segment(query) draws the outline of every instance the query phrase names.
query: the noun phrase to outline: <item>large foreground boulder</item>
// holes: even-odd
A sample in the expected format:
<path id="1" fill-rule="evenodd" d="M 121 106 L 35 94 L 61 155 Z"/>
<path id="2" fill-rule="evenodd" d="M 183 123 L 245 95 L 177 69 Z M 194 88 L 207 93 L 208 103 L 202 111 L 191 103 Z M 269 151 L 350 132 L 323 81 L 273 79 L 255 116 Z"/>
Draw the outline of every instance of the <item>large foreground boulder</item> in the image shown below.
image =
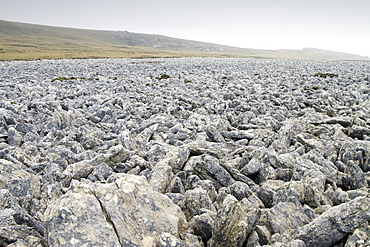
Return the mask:
<path id="1" fill-rule="evenodd" d="M 108 246 L 156 246 L 160 241 L 157 236 L 166 234 L 178 239 L 185 221 L 185 217 L 180 208 L 173 203 L 169 198 L 153 190 L 148 183 L 145 177 L 133 175 L 126 175 L 109 184 L 93 183 L 86 181 L 79 182 L 73 181 L 74 188 L 57 200 L 47 208 L 44 215 L 45 219 L 46 235 L 47 241 L 50 246 L 101 246 L 102 244 Z"/>

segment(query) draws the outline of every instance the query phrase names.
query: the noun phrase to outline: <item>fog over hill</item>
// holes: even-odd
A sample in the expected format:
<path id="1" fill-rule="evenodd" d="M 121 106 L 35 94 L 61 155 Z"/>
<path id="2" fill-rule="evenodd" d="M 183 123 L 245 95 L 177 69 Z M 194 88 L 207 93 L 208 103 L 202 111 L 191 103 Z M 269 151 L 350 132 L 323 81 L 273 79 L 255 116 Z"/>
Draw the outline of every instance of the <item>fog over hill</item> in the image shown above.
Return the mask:
<path id="1" fill-rule="evenodd" d="M 161 35 L 134 33 L 126 31 L 111 31 L 78 29 L 39 25 L 12 22 L 0 20 L 0 60 L 29 59 L 81 58 L 126 57 L 172 57 L 195 56 L 226 57 L 274 58 L 299 59 L 328 60 L 369 60 L 369 58 L 351 54 L 323 50 L 311 48 L 300 50 L 269 50 L 240 48 L 222 45 L 200 42 L 169 37 Z"/>

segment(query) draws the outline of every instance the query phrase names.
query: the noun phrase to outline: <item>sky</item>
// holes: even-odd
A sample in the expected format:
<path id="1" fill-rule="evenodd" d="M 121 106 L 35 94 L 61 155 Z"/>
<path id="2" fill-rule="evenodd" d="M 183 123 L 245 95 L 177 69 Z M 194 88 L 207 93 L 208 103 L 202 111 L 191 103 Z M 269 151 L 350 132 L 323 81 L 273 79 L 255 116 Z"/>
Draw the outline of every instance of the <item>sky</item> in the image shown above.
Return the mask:
<path id="1" fill-rule="evenodd" d="M 140 33 L 157 34 L 173 37 L 233 46 L 245 48 L 266 49 L 292 49 L 315 48 L 344 52 L 370 57 L 370 0 L 240 0 L 124 0 L 0 0 L 0 19 L 2 20 L 67 27 L 101 30 L 116 30 Z"/>

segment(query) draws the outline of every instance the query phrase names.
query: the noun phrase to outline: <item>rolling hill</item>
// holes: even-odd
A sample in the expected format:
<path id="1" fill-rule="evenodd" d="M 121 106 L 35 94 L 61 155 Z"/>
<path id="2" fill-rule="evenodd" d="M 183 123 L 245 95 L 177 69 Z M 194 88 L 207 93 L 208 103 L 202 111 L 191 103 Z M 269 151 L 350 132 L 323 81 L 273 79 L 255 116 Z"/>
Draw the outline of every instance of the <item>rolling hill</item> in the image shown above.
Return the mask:
<path id="1" fill-rule="evenodd" d="M 349 54 L 316 49 L 290 50 L 273 50 L 247 49 L 215 44 L 173 38 L 159 35 L 135 33 L 124 31 L 112 31 L 79 29 L 30 24 L 0 20 L 0 60 L 18 60 L 41 59 L 74 58 L 104 58 L 133 57 L 137 58 L 156 57 L 204 56 L 221 57 L 240 57 L 263 58 L 311 59 L 324 60 L 367 60 L 370 58 Z"/>

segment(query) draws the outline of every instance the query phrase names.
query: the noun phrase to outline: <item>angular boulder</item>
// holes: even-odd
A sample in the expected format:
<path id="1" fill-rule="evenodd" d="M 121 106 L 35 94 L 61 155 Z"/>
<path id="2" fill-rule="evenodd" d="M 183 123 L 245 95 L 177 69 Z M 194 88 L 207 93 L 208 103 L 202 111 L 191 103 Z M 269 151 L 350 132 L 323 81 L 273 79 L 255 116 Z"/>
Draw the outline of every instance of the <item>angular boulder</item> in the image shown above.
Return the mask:
<path id="1" fill-rule="evenodd" d="M 81 182 L 74 181 L 75 183 L 74 188 L 48 206 L 44 214 L 47 241 L 50 246 L 72 246 L 76 245 L 81 246 L 97 246 L 103 243 L 109 246 L 150 246 L 158 244 L 160 240 L 157 238 L 161 234 L 168 234 L 178 239 L 184 223 L 185 225 L 185 217 L 180 208 L 173 203 L 169 198 L 153 190 L 147 181 L 145 177 L 133 175 L 126 175 L 109 184 L 93 183 L 87 181 Z"/>

